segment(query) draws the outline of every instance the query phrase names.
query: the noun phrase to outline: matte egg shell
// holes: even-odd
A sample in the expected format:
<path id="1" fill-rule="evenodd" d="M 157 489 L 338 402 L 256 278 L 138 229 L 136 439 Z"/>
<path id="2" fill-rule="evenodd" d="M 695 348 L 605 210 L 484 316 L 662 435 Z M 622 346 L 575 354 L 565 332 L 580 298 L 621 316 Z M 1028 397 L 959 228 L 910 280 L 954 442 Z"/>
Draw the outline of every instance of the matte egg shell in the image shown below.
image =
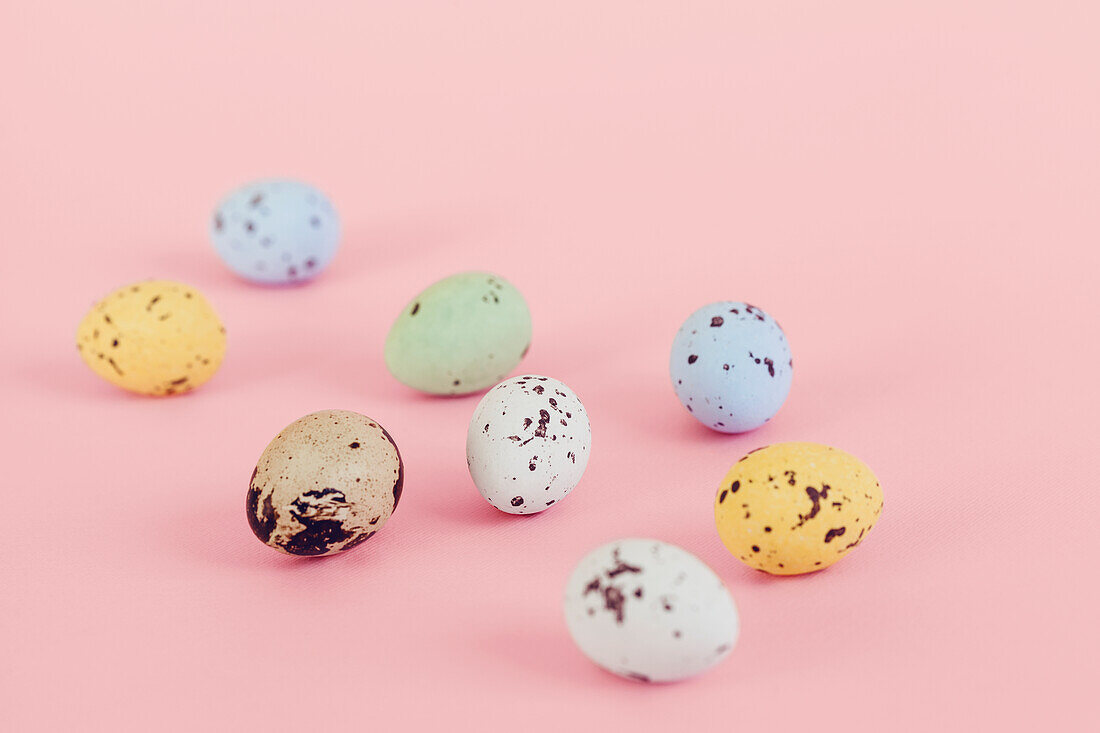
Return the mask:
<path id="1" fill-rule="evenodd" d="M 467 433 L 467 460 L 471 476 L 481 495 L 494 507 L 510 514 L 529 514 L 543 511 L 561 500 L 578 484 L 587 465 L 591 447 L 591 429 L 588 416 L 580 400 L 570 388 L 558 380 L 538 375 L 514 377 L 497 385 L 484 396 L 474 412 Z"/>
<path id="2" fill-rule="evenodd" d="M 519 291 L 501 277 L 483 272 L 468 272 L 451 276 L 430 286 L 410 301 L 392 326 L 385 343 L 385 361 L 393 376 L 408 386 L 428 393 L 454 395 L 481 391 L 500 381 L 517 366 L 529 348 L 531 339 L 531 317 L 526 303 Z"/>
<path id="3" fill-rule="evenodd" d="M 776 414 L 787 397 L 791 383 L 793 362 L 786 338 L 778 323 L 760 308 L 741 302 L 725 301 L 710 304 L 693 313 L 683 324 L 673 342 L 670 359 L 670 373 L 676 395 L 689 412 L 703 424 L 719 432 L 734 433 L 749 431 L 761 426 Z"/>
<path id="4" fill-rule="evenodd" d="M 341 235 L 340 219 L 327 197 L 313 186 L 293 180 L 263 180 L 241 186 L 219 202 L 210 222 L 210 235 L 216 251 L 227 266 L 239 276 L 260 284 L 284 284 L 309 280 L 325 269 L 335 255 Z"/>
<path id="5" fill-rule="evenodd" d="M 125 389 L 142 394 L 164 396 L 187 392 L 209 380 L 220 366 L 226 352 L 226 332 L 212 306 L 196 289 L 181 283 L 169 281 L 145 281 L 119 288 L 97 303 L 79 324 L 76 335 L 77 347 L 83 359 L 94 372 L 106 380 Z"/>
<path id="6" fill-rule="evenodd" d="M 733 466 L 722 481 L 715 500 L 715 517 L 719 535 L 729 551 L 748 566 L 777 575 L 793 575 L 822 569 L 838 561 L 858 545 L 876 523 L 883 506 L 882 490 L 873 472 L 860 460 L 841 450 L 815 443 L 789 442 L 767 446 L 749 453 Z"/>
<path id="7" fill-rule="evenodd" d="M 351 411 L 329 410 L 309 414 L 290 424 L 273 439 L 261 455 L 249 485 L 246 507 L 249 524 L 256 536 L 267 545 L 286 554 L 312 556 L 333 554 L 358 546 L 384 527 L 398 503 L 403 489 L 403 464 L 397 447 L 387 431 L 374 419 Z"/>
<path id="8" fill-rule="evenodd" d="M 739 635 L 739 616 L 731 595 L 716 574 L 701 560 L 680 547 L 651 539 L 624 539 L 598 547 L 582 559 L 567 582 L 564 601 L 566 623 L 575 643 L 592 662 L 618 675 L 645 682 L 669 682 L 694 676 L 714 666 L 730 653 Z"/>

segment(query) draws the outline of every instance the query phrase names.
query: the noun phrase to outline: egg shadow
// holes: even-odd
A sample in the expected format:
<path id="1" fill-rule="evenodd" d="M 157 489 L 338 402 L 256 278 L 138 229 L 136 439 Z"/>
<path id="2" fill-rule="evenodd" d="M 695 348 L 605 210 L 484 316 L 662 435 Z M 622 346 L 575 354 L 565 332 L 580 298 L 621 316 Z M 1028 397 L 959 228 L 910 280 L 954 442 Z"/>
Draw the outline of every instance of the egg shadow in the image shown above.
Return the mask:
<path id="1" fill-rule="evenodd" d="M 491 230 L 495 219 L 483 214 L 479 215 L 469 210 L 436 210 L 429 211 L 407 210 L 372 219 L 368 224 L 345 228 L 341 243 L 334 260 L 326 270 L 333 280 L 357 279 L 365 273 L 376 273 L 389 267 L 406 264 L 450 246 L 466 242 Z"/>
<path id="2" fill-rule="evenodd" d="M 174 512 L 151 524 L 157 527 L 155 545 L 161 553 L 178 557 L 205 567 L 219 567 L 261 574 L 276 574 L 279 578 L 299 575 L 308 576 L 312 582 L 329 580 L 334 587 L 346 582 L 347 574 L 351 569 L 367 565 L 381 553 L 385 553 L 386 535 L 381 533 L 348 552 L 324 556 L 298 556 L 286 554 L 265 545 L 252 532 L 249 526 L 245 506 L 246 486 L 224 488 L 225 500 L 190 506 L 186 510 Z"/>
<path id="3" fill-rule="evenodd" d="M 439 521 L 446 525 L 467 528 L 497 528 L 506 529 L 520 526 L 537 527 L 552 513 L 553 506 L 544 511 L 528 514 L 511 514 L 497 509 L 481 496 L 473 482 L 467 478 L 467 482 L 460 486 L 455 481 L 453 488 L 449 488 L 446 494 L 438 496 L 439 501 L 432 501 L 418 509 L 422 514 Z"/>
<path id="4" fill-rule="evenodd" d="M 177 279 L 207 290 L 247 287 L 261 292 L 300 288 L 325 280 L 336 282 L 359 278 L 366 273 L 376 273 L 392 265 L 402 264 L 438 250 L 450 244 L 461 243 L 488 230 L 494 220 L 486 215 L 476 215 L 469 211 L 455 209 L 448 212 L 444 210 L 395 212 L 372 219 L 367 224 L 345 227 L 333 261 L 316 277 L 282 284 L 257 283 L 234 273 L 220 259 L 205 228 L 196 230 L 193 235 L 165 241 L 161 247 L 147 251 L 145 256 L 152 278 Z"/>
<path id="5" fill-rule="evenodd" d="M 455 649 L 456 654 L 471 655 L 493 659 L 504 668 L 502 673 L 508 676 L 533 676 L 550 688 L 558 688 L 565 684 L 578 689 L 590 689 L 595 685 L 615 685 L 616 678 L 588 662 L 572 642 L 563 620 L 556 624 L 548 624 L 542 619 L 526 619 L 520 610 L 513 608 L 510 612 L 498 607 L 495 615 L 488 617 L 489 625 L 470 630 L 460 638 L 460 648 Z M 632 684 L 627 680 L 619 680 L 626 686 Z"/>
<path id="6" fill-rule="evenodd" d="M 586 404 L 591 415 L 598 416 L 608 423 L 613 423 L 635 435 L 667 445 L 688 443 L 695 445 L 731 446 L 730 450 L 739 456 L 768 442 L 760 443 L 760 437 L 769 434 L 770 421 L 753 430 L 739 433 L 725 433 L 709 428 L 696 419 L 681 404 L 670 386 L 662 382 L 658 385 L 641 373 L 615 379 L 608 383 L 598 396 Z M 653 395 L 657 386 L 661 388 L 655 397 L 642 400 L 636 399 L 639 394 Z M 631 404 L 630 409 L 623 409 L 622 404 Z"/>
<path id="7" fill-rule="evenodd" d="M 70 399 L 116 402 L 121 399 L 137 402 L 185 399 L 189 393 L 180 393 L 176 395 L 159 397 L 139 394 L 119 387 L 94 374 L 83 361 L 74 348 L 71 359 L 67 359 L 58 353 L 51 353 L 46 358 L 22 359 L 12 372 L 19 384 L 39 390 L 45 393 L 60 395 Z"/>

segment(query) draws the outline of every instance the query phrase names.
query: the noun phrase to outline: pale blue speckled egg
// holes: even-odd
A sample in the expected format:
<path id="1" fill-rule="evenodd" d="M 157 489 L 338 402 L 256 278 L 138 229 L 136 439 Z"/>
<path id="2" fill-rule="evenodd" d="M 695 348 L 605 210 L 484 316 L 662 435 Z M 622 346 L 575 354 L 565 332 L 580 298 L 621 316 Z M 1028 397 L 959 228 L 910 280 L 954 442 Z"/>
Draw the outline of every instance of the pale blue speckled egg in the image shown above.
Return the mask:
<path id="1" fill-rule="evenodd" d="M 740 433 L 760 427 L 777 413 L 787 396 L 791 385 L 793 363 L 788 342 L 778 323 L 761 309 L 745 303 L 729 301 L 710 304 L 696 311 L 684 322 L 673 342 L 670 360 L 670 372 L 674 389 L 681 402 L 694 417 L 709 428 L 726 433 Z"/>
<path id="2" fill-rule="evenodd" d="M 341 229 L 339 217 L 327 197 L 314 187 L 298 181 L 272 179 L 246 184 L 227 195 L 217 206 L 211 219 L 210 232 L 215 249 L 228 267 L 243 278 L 262 284 L 284 284 L 306 281 L 316 276 L 331 262 L 339 244 Z"/>

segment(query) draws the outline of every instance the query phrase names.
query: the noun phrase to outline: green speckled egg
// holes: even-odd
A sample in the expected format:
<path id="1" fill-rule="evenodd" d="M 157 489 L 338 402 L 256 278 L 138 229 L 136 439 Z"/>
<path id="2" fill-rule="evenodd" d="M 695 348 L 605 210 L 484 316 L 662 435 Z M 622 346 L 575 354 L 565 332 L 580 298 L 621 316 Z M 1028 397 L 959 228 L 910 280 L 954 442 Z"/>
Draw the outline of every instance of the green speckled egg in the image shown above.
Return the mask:
<path id="1" fill-rule="evenodd" d="M 432 394 L 455 395 L 481 391 L 501 381 L 518 365 L 530 346 L 532 329 L 530 313 L 523 297 L 515 287 L 499 276 L 483 272 L 468 272 L 453 275 L 431 285 L 409 302 L 391 328 L 385 344 L 385 361 L 390 372 L 401 382 L 415 389 Z"/>

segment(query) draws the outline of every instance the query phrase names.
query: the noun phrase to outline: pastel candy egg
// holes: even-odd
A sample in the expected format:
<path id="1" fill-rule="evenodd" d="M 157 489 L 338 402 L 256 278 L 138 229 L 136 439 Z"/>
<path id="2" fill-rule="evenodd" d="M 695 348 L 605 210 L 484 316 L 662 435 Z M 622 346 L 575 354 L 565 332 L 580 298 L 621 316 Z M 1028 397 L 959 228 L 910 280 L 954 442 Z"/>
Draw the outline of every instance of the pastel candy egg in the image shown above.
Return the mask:
<path id="1" fill-rule="evenodd" d="M 145 281 L 119 288 L 98 302 L 81 321 L 76 333 L 77 348 L 86 364 L 98 375 L 117 386 L 140 394 L 164 396 L 187 392 L 209 380 L 220 366 L 226 351 L 226 332 L 215 311 L 203 295 L 188 285 L 171 281 Z"/>
<path id="2" fill-rule="evenodd" d="M 598 547 L 581 560 L 567 582 L 564 600 L 565 620 L 574 642 L 591 661 L 611 672 L 630 679 L 649 682 L 670 682 L 694 676 L 714 666 L 730 653 L 739 636 L 739 616 L 732 597 L 716 574 L 701 560 L 680 547 L 651 539 L 624 539 Z"/>
<path id="3" fill-rule="evenodd" d="M 495 386 L 482 399 L 470 420 L 467 437 L 467 460 L 471 476 L 481 495 L 494 507 L 509 514 L 529 514 L 543 511 L 563 499 L 579 482 L 586 468 L 591 447 L 591 430 L 587 413 L 575 393 L 560 381 L 543 376 L 527 375 L 509 379 Z"/>
<path id="4" fill-rule="evenodd" d="M 409 302 L 391 328 L 385 344 L 385 361 L 394 378 L 415 389 L 432 394 L 455 395 L 481 391 L 500 381 L 517 366 L 529 348 L 531 339 L 531 316 L 524 298 L 511 284 L 499 276 L 482 272 L 467 272 L 450 276 L 430 286 Z"/>
<path id="5" fill-rule="evenodd" d="M 786 338 L 778 323 L 760 308 L 741 302 L 725 301 L 708 305 L 693 313 L 682 325 L 673 342 L 670 359 L 670 373 L 676 395 L 689 412 L 703 424 L 719 432 L 734 433 L 749 431 L 761 426 L 776 414 L 785 400 L 790 389 L 793 363 Z"/>
<path id="6" fill-rule="evenodd" d="M 402 458 L 391 436 L 377 421 L 358 413 L 342 410 L 327 410 L 306 415 L 285 428 L 267 445 L 254 470 L 247 494 L 246 509 L 250 527 L 259 540 L 285 554 L 308 556 L 331 555 L 358 546 L 384 527 L 400 500 L 404 479 Z"/>
<path id="7" fill-rule="evenodd" d="M 313 186 L 293 180 L 265 180 L 246 184 L 227 195 L 217 206 L 210 223 L 210 234 L 214 247 L 225 264 L 239 276 L 260 284 L 282 284 L 307 281 L 326 268 L 335 255 L 341 235 L 341 225 L 338 215 L 326 196 Z"/>
<path id="8" fill-rule="evenodd" d="M 831 447 L 814 443 L 788 442 L 768 446 L 749 453 L 733 466 L 722 481 L 715 499 L 715 517 L 719 535 L 729 551 L 748 566 L 776 575 L 792 575 L 820 570 L 838 561 L 858 546 L 875 524 L 883 507 L 883 492 L 872 470 L 852 455 Z"/>

